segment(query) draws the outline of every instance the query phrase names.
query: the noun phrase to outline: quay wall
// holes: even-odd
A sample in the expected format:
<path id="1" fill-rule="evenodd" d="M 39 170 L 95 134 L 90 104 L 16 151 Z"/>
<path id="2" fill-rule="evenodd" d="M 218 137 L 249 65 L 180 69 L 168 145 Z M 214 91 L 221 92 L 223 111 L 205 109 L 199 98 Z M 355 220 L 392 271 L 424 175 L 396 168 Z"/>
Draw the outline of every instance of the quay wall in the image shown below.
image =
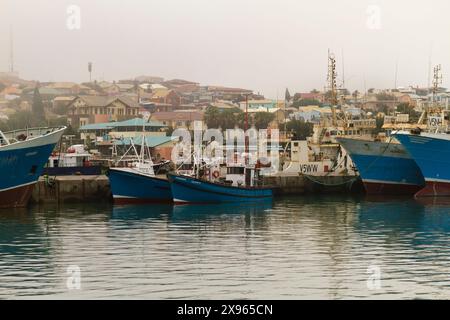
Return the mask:
<path id="1" fill-rule="evenodd" d="M 71 176 L 60 176 L 48 178 L 41 177 L 37 184 L 35 186 L 32 194 L 31 201 L 33 203 L 56 203 L 73 202 L 96 201 L 111 201 L 112 199 L 108 177 L 104 175 L 75 175 Z"/>

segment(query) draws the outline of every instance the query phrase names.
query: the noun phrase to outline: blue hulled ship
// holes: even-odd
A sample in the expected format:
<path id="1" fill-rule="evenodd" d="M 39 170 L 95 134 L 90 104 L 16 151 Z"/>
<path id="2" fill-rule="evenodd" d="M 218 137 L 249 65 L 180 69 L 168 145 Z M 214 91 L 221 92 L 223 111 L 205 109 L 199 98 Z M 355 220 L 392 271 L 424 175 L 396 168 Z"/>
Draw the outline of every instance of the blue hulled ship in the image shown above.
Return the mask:
<path id="1" fill-rule="evenodd" d="M 66 127 L 58 127 L 56 128 L 40 128 L 19 130 L 10 132 L 0 133 L 0 207 L 4 208 L 9 207 L 25 207 L 28 203 L 34 186 L 42 173 L 44 166 L 47 162 L 55 146 L 61 138 Z"/>
<path id="2" fill-rule="evenodd" d="M 409 152 L 419 167 L 425 179 L 425 187 L 416 194 L 416 197 L 427 196 L 450 196 L 450 135 L 443 133 L 423 133 L 414 134 L 396 134 L 395 136 Z"/>
<path id="3" fill-rule="evenodd" d="M 403 146 L 393 139 L 387 142 L 363 140 L 344 138 L 337 138 L 339 142 L 348 153 L 358 170 L 367 193 L 373 195 L 409 195 L 414 194 L 424 187 L 425 181 L 421 171 L 418 165 Z"/>

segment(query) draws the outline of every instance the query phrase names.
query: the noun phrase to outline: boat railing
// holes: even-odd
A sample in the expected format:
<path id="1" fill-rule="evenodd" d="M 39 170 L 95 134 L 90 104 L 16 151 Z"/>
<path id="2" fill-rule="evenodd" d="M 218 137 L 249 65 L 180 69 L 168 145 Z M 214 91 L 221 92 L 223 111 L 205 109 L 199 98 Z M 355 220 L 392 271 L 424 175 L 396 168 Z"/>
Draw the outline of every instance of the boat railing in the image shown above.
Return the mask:
<path id="1" fill-rule="evenodd" d="M 27 140 L 35 137 L 45 135 L 59 130 L 63 128 L 63 126 L 57 126 L 53 127 L 37 127 L 21 129 L 18 129 L 6 132 L 3 133 L 3 136 L 9 140 L 15 139 L 15 140 L 23 138 L 23 140 Z"/>

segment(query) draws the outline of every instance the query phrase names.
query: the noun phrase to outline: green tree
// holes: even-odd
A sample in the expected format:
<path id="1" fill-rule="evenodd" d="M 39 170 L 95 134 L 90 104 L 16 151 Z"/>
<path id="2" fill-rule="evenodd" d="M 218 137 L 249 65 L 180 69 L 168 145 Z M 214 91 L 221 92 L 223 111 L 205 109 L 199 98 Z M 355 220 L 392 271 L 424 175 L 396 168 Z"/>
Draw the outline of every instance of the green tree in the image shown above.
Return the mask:
<path id="1" fill-rule="evenodd" d="M 398 105 L 397 105 L 396 109 L 398 113 L 408 114 L 409 116 L 409 120 L 415 122 L 419 119 L 420 114 L 414 110 L 414 107 L 408 103 L 402 103 Z"/>
<path id="2" fill-rule="evenodd" d="M 286 123 L 286 130 L 292 134 L 292 139 L 295 140 L 304 140 L 308 137 L 312 136 L 313 132 L 313 124 L 308 122 L 306 122 L 303 120 L 292 120 Z"/>
<path id="3" fill-rule="evenodd" d="M 233 129 L 237 125 L 236 114 L 234 109 L 226 109 L 222 113 L 221 112 L 219 117 L 220 121 L 219 120 L 220 128 L 222 128 L 224 130 L 229 129 Z"/>
<path id="4" fill-rule="evenodd" d="M 275 118 L 275 114 L 268 112 L 259 112 L 255 114 L 254 119 L 254 124 L 257 130 L 258 129 L 267 129 L 269 125 Z"/>
<path id="5" fill-rule="evenodd" d="M 32 107 L 33 117 L 32 125 L 36 125 L 37 126 L 41 125 L 45 125 L 45 116 L 44 105 L 42 99 L 40 95 L 39 88 L 37 85 L 34 91 Z"/>
<path id="6" fill-rule="evenodd" d="M 385 93 L 378 93 L 380 94 L 376 94 L 376 99 L 379 101 L 391 101 L 395 100 L 395 97 L 392 95 Z"/>
<path id="7" fill-rule="evenodd" d="M 8 121 L 3 122 L 2 126 L 2 130 L 7 131 L 12 130 L 21 129 L 32 126 L 34 122 L 34 115 L 32 112 L 28 111 L 21 111 L 15 113 L 10 116 L 9 117 Z"/>
<path id="8" fill-rule="evenodd" d="M 218 108 L 216 107 L 208 107 L 205 112 L 204 116 L 204 120 L 208 128 L 219 128 L 220 124 L 220 112 Z"/>
<path id="9" fill-rule="evenodd" d="M 375 133 L 378 133 L 383 131 L 383 128 L 382 128 L 384 124 L 384 117 L 380 116 L 379 116 L 377 117 L 376 118 L 376 126 Z"/>

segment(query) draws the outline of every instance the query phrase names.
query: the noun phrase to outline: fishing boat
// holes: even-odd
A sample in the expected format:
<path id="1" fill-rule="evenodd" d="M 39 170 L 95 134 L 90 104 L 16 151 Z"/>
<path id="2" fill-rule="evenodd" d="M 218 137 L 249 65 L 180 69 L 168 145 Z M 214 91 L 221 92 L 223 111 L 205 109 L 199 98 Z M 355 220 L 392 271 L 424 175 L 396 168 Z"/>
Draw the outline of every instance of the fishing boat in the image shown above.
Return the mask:
<path id="1" fill-rule="evenodd" d="M 93 155 L 85 150 L 85 146 L 82 144 L 76 144 L 69 147 L 66 152 L 53 152 L 48 160 L 43 172 L 44 175 L 54 176 L 73 175 L 77 174 L 86 175 L 100 175 L 102 167 L 92 163 Z"/>
<path id="2" fill-rule="evenodd" d="M 450 140 L 449 121 L 450 111 L 447 106 L 443 106 L 436 102 L 436 96 L 442 79 L 440 64 L 434 68 L 434 76 L 432 94 L 432 100 L 429 106 L 423 112 L 419 123 L 423 122 L 426 116 L 427 120 L 426 129 L 418 128 L 409 132 L 399 132 L 394 135 L 408 152 L 417 164 L 423 175 L 425 182 L 425 187 L 415 194 L 416 197 L 421 197 L 450 196 Z"/>
<path id="3" fill-rule="evenodd" d="M 336 138 L 339 142 L 348 153 L 355 164 L 361 177 L 366 193 L 370 195 L 410 195 L 414 194 L 424 187 L 425 181 L 421 171 L 415 160 L 410 155 L 404 147 L 395 139 L 391 137 L 386 141 L 367 140 L 346 138 Z"/>
<path id="4" fill-rule="evenodd" d="M 42 173 L 44 167 L 55 146 L 61 138 L 66 127 L 45 128 L 33 128 L 13 131 L 4 133 L 0 131 L 0 207 L 4 208 L 11 207 L 25 207 L 28 203 L 34 186 Z"/>
<path id="5" fill-rule="evenodd" d="M 416 193 L 416 197 L 437 196 L 450 196 L 450 135 L 446 133 L 432 133 L 422 132 L 417 134 L 411 133 L 398 133 L 395 136 L 409 153 L 417 164 L 423 174 L 425 182 L 424 188 Z"/>
<path id="6" fill-rule="evenodd" d="M 149 203 L 153 202 L 158 203 L 172 202 L 172 195 L 168 180 L 163 176 L 159 176 L 155 175 L 153 163 L 145 162 L 137 162 L 129 167 L 111 167 L 108 172 L 114 203 L 118 204 L 139 203 Z"/>
<path id="7" fill-rule="evenodd" d="M 206 203 L 243 202 L 252 202 L 272 200 L 273 196 L 272 188 L 261 186 L 260 182 L 259 169 L 254 167 L 246 166 L 228 166 L 225 180 L 208 181 L 195 177 L 171 173 L 168 174 L 174 203 L 178 204 L 195 203 L 199 204 Z"/>
<path id="8" fill-rule="evenodd" d="M 142 137 L 137 137 L 137 142 L 135 143 L 134 139 L 130 139 L 130 147 L 115 164 L 115 166 L 110 168 L 108 172 L 114 203 L 118 204 L 141 203 L 167 203 L 172 202 L 172 195 L 169 183 L 165 175 L 156 175 L 155 168 L 160 168 L 164 166 L 169 165 L 170 161 L 165 161 L 162 163 L 154 164 L 151 157 L 150 149 L 146 142 L 145 135 L 145 126 L 144 124 Z M 133 161 L 130 161 L 129 153 L 133 155 Z M 143 116 L 148 122 L 149 115 Z M 127 159 L 122 167 L 123 159 Z"/>

